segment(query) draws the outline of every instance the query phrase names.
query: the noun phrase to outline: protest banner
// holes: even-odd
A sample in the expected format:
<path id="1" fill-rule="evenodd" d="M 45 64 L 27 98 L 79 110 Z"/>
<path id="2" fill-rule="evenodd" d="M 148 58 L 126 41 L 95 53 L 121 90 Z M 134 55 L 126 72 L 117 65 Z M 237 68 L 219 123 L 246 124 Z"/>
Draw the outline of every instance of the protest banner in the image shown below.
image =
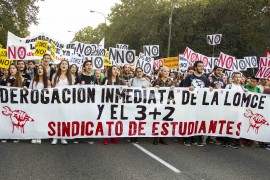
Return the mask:
<path id="1" fill-rule="evenodd" d="M 0 68 L 4 68 L 5 69 L 9 68 L 10 65 L 13 61 L 8 60 L 7 57 L 7 50 L 5 49 L 0 49 Z"/>
<path id="2" fill-rule="evenodd" d="M 134 50 L 129 50 L 113 48 L 109 48 L 109 60 L 113 61 L 118 65 L 131 64 L 135 63 L 135 61 L 136 51 Z"/>
<path id="3" fill-rule="evenodd" d="M 78 42 L 75 43 L 76 48 L 74 49 L 76 49 L 75 52 L 80 55 L 83 55 L 85 57 L 91 56 L 95 54 L 98 48 L 98 45 L 96 44 L 86 44 Z"/>
<path id="4" fill-rule="evenodd" d="M 48 42 L 46 41 L 41 40 L 37 40 L 35 46 L 34 56 L 40 57 L 44 57 L 42 56 L 47 53 L 48 46 Z"/>
<path id="5" fill-rule="evenodd" d="M 219 60 L 218 62 L 218 66 L 224 68 L 228 70 L 233 70 L 233 63 L 235 63 L 235 57 L 225 54 L 222 52 L 220 52 Z"/>
<path id="6" fill-rule="evenodd" d="M 163 66 L 167 66 L 170 70 L 171 69 L 179 68 L 179 58 L 177 57 L 170 57 L 168 58 L 163 58 Z"/>
<path id="7" fill-rule="evenodd" d="M 52 41 L 50 44 L 50 53 L 51 51 L 50 55 L 53 60 L 55 60 L 56 54 L 56 47 L 54 43 Z"/>
<path id="8" fill-rule="evenodd" d="M 125 44 L 116 44 L 116 48 L 119 49 L 123 49 L 128 50 L 129 45 Z"/>
<path id="9" fill-rule="evenodd" d="M 216 45 L 221 43 L 222 34 L 214 34 L 212 35 L 207 35 L 207 43 L 210 45 Z"/>
<path id="10" fill-rule="evenodd" d="M 197 61 L 203 61 L 204 67 L 205 68 L 209 67 L 208 57 L 206 56 L 195 52 L 191 49 L 187 47 L 185 50 L 184 54 L 183 52 L 183 57 L 188 60 L 189 60 L 190 64 L 190 66 L 194 66 L 192 65 Z"/>
<path id="11" fill-rule="evenodd" d="M 149 75 L 151 72 L 153 68 L 154 63 L 154 59 L 149 56 L 144 55 L 144 53 L 140 53 L 138 57 L 138 60 L 137 60 L 135 68 L 139 67 L 142 68 L 144 74 L 145 74 Z"/>
<path id="12" fill-rule="evenodd" d="M 159 55 L 159 45 L 144 45 L 143 47 L 143 51 L 146 56 L 154 57 L 158 57 Z"/>
<path id="13" fill-rule="evenodd" d="M 100 69 L 104 69 L 104 57 L 102 56 L 92 56 L 92 65 L 94 70 Z"/>
<path id="14" fill-rule="evenodd" d="M 107 137 L 183 137 L 203 135 L 212 136 L 250 139 L 263 142 L 270 142 L 270 129 L 269 125 L 270 119 L 269 103 L 270 99 L 269 95 L 253 93 L 254 92 L 239 92 L 231 90 L 215 90 L 210 92 L 208 88 L 202 89 L 198 89 L 194 92 L 189 91 L 188 88 L 174 88 L 174 90 L 167 88 L 131 88 L 124 86 L 105 86 L 107 87 L 88 85 L 83 86 L 74 86 L 44 89 L 43 90 L 23 89 L 4 87 L 0 87 L 0 136 L 1 139 L 26 139 L 49 138 L 63 138 L 70 139 L 74 138 Z"/>

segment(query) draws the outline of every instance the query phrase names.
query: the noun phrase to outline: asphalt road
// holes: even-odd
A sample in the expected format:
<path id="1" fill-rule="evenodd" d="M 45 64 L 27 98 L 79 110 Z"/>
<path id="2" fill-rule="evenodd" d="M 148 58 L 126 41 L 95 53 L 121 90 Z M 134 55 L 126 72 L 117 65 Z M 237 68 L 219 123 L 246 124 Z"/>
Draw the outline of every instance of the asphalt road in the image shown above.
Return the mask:
<path id="1" fill-rule="evenodd" d="M 34 145 L 27 141 L 22 141 L 17 144 L 10 142 L 4 144 L 0 143 L 0 179 L 8 179 L 12 180 L 17 179 L 58 179 L 108 179 L 112 180 L 141 179 L 156 179 L 166 179 L 170 180 L 175 179 L 194 179 L 198 180 L 215 179 L 222 179 L 226 180 L 231 179 L 246 179 L 244 180 L 253 179 L 270 179 L 270 152 L 264 149 L 248 147 L 237 149 L 232 149 L 210 144 L 204 147 L 190 146 L 192 147 L 186 147 L 179 142 L 175 142 L 172 137 L 169 140 L 169 145 L 153 145 L 151 138 L 141 139 L 138 147 L 127 142 L 125 138 L 120 139 L 121 144 L 110 144 L 106 146 L 102 144 L 102 139 L 94 139 L 94 145 L 84 143 L 63 145 L 59 144 L 52 146 L 49 140 L 43 141 L 42 145 Z M 141 147 L 149 151 L 181 172 L 177 173 L 138 148 Z"/>

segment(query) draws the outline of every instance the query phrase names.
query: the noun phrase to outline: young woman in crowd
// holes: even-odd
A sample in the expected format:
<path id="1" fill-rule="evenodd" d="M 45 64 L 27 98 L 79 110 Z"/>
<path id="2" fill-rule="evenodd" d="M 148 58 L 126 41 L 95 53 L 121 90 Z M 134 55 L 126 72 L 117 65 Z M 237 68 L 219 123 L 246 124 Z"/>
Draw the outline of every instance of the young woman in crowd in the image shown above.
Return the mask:
<path id="1" fill-rule="evenodd" d="M 13 63 L 11 64 L 10 65 L 8 71 L 8 76 L 4 79 L 2 80 L 0 85 L 3 86 L 13 87 L 17 87 L 21 88 L 25 87 L 25 83 L 24 79 L 21 75 L 19 68 Z M 6 139 L 2 139 L 1 143 L 6 143 L 7 141 Z M 20 140 L 16 139 L 12 141 L 15 143 L 18 143 L 19 141 Z"/>
<path id="2" fill-rule="evenodd" d="M 164 66 L 160 69 L 159 75 L 157 80 L 155 81 L 154 86 L 158 88 L 161 87 L 169 87 L 173 88 L 174 86 L 174 85 L 173 81 L 169 77 L 169 73 L 170 71 L 168 67 Z M 155 137 L 153 143 L 155 145 L 159 145 L 157 144 L 161 143 L 165 145 L 167 145 L 168 144 L 165 138 L 163 137 Z"/>
<path id="3" fill-rule="evenodd" d="M 108 70 L 107 75 L 108 76 L 104 78 L 102 82 L 102 85 L 125 85 L 125 82 L 120 79 L 117 71 L 117 67 L 115 66 L 111 66 Z M 119 144 L 119 142 L 117 138 L 111 138 L 111 141 L 116 144 Z M 109 143 L 109 138 L 105 138 L 103 143 L 104 145 L 108 145 Z"/>
<path id="4" fill-rule="evenodd" d="M 71 85 L 73 85 L 75 81 L 76 80 L 72 78 L 69 68 L 69 62 L 66 60 L 62 60 L 59 65 L 59 68 L 57 72 L 53 75 L 52 80 L 52 87 L 63 87 Z M 58 139 L 54 138 L 51 144 L 54 145 L 58 143 Z M 61 139 L 61 144 L 68 144 L 66 140 L 65 139 Z"/>
<path id="5" fill-rule="evenodd" d="M 9 73 L 8 69 L 3 69 L 3 74 L 0 78 L 0 83 L 4 80 L 2 79 L 6 79 L 8 76 L 8 71 Z"/>
<path id="6" fill-rule="evenodd" d="M 49 88 L 51 87 L 51 83 L 48 79 L 48 78 L 45 67 L 43 65 L 39 65 L 37 68 L 37 72 L 31 81 L 30 84 L 29 88 L 32 89 L 40 89 Z M 41 139 L 33 139 L 32 138 L 31 143 L 36 144 L 41 144 Z"/>
<path id="7" fill-rule="evenodd" d="M 77 79 L 76 78 L 78 75 L 78 66 L 76 64 L 72 64 L 70 67 L 70 72 L 73 79 Z"/>
<path id="8" fill-rule="evenodd" d="M 101 74 L 101 70 L 95 70 L 94 73 L 95 78 L 96 76 L 96 81 L 98 85 L 101 85 L 102 81 Z"/>
<path id="9" fill-rule="evenodd" d="M 139 87 L 144 88 L 151 87 L 151 85 L 150 81 L 143 77 L 144 73 L 143 74 L 143 69 L 141 67 L 137 67 L 135 70 L 135 77 L 129 80 L 128 85 L 130 87 Z M 130 143 L 138 143 L 138 138 L 136 137 L 131 137 L 130 139 Z"/>

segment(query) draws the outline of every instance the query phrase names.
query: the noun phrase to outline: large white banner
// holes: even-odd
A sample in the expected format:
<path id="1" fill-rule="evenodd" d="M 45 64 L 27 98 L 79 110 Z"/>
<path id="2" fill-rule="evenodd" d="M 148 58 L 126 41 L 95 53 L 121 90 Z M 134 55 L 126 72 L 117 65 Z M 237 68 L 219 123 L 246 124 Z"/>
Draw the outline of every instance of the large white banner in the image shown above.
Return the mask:
<path id="1" fill-rule="evenodd" d="M 38 90 L 11 88 L 0 86 L 0 139 L 58 138 L 120 137 L 182 137 L 198 135 L 221 136 L 252 139 L 257 141 L 270 142 L 270 129 L 269 125 L 270 119 L 270 96 L 266 95 L 247 92 L 238 92 L 231 90 L 215 90 L 209 93 L 209 89 L 198 89 L 192 92 L 185 88 L 175 88 L 171 91 L 170 88 L 129 88 L 125 86 L 92 86 L 73 86 L 58 88 Z"/>

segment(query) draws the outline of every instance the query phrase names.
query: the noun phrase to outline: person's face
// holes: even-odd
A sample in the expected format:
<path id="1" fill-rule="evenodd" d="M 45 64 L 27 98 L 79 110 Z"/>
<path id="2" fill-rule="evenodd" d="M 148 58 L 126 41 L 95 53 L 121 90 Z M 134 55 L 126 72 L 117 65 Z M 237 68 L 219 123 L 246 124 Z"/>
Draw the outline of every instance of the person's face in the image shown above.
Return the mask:
<path id="1" fill-rule="evenodd" d="M 117 76 L 118 75 L 118 71 L 117 67 L 113 67 L 112 70 L 112 76 Z"/>
<path id="2" fill-rule="evenodd" d="M 233 79 L 231 78 L 229 78 L 228 81 L 229 84 L 232 84 L 233 83 Z"/>
<path id="3" fill-rule="evenodd" d="M 247 79 L 247 83 L 250 83 L 251 81 L 251 79 Z M 242 78 L 242 82 L 246 82 L 243 80 Z"/>
<path id="4" fill-rule="evenodd" d="M 130 77 L 134 77 L 134 75 L 133 71 L 130 71 L 129 74 Z"/>
<path id="5" fill-rule="evenodd" d="M 260 83 L 262 86 L 266 86 L 267 82 L 267 80 L 266 79 L 262 79 L 261 78 Z"/>
<path id="6" fill-rule="evenodd" d="M 6 77 L 8 74 L 8 69 L 3 69 L 3 72 Z"/>
<path id="7" fill-rule="evenodd" d="M 62 61 L 60 65 L 61 72 L 62 71 L 67 71 L 68 69 L 68 62 L 64 61 Z"/>
<path id="8" fill-rule="evenodd" d="M 31 61 L 28 65 L 30 69 L 33 69 L 34 67 L 34 65 Z"/>
<path id="9" fill-rule="evenodd" d="M 38 66 L 38 71 L 37 71 L 39 76 L 42 76 L 44 72 L 43 73 L 43 69 L 42 66 Z"/>
<path id="10" fill-rule="evenodd" d="M 95 71 L 95 77 L 98 79 L 100 79 L 101 73 L 101 71 Z"/>
<path id="11" fill-rule="evenodd" d="M 192 70 L 191 68 L 188 72 L 188 74 L 193 74 L 194 72 L 193 68 Z"/>
<path id="12" fill-rule="evenodd" d="M 45 67 L 49 65 L 50 61 L 51 61 L 50 56 L 46 55 L 43 59 L 42 62 Z"/>
<path id="13" fill-rule="evenodd" d="M 85 72 L 90 73 L 91 73 L 92 67 L 92 63 L 91 62 L 87 62 L 85 65 Z"/>
<path id="14" fill-rule="evenodd" d="M 242 76 L 241 81 L 244 85 L 245 81 L 245 78 L 243 77 Z"/>
<path id="15" fill-rule="evenodd" d="M 170 77 L 174 79 L 175 78 L 175 74 L 174 73 L 170 73 Z"/>
<path id="16" fill-rule="evenodd" d="M 217 68 L 215 71 L 215 76 L 217 77 L 221 77 L 222 72 L 222 68 Z"/>
<path id="17" fill-rule="evenodd" d="M 119 77 L 121 73 L 121 69 L 119 68 L 117 68 L 117 73 Z"/>
<path id="18" fill-rule="evenodd" d="M 124 66 L 124 72 L 127 74 L 129 74 L 130 70 L 130 66 L 129 65 L 125 65 L 127 66 Z"/>
<path id="19" fill-rule="evenodd" d="M 11 76 L 15 76 L 17 72 L 17 68 L 13 65 L 11 65 L 10 68 L 10 72 Z"/>
<path id="20" fill-rule="evenodd" d="M 196 69 L 195 69 L 198 74 L 202 74 L 204 70 L 204 66 L 203 63 L 198 63 Z"/>
<path id="21" fill-rule="evenodd" d="M 163 70 L 162 73 L 162 77 L 164 78 L 168 78 L 169 76 L 169 68 L 168 70 L 167 68 Z"/>
<path id="22" fill-rule="evenodd" d="M 236 84 L 240 84 L 241 83 L 241 79 L 242 79 L 240 74 L 235 74 L 233 78 L 233 82 Z"/>
<path id="23" fill-rule="evenodd" d="M 75 74 L 77 70 L 77 67 L 74 65 L 72 65 L 70 71 L 72 74 Z"/>
<path id="24" fill-rule="evenodd" d="M 19 61 L 18 64 L 17 64 L 20 71 L 23 71 L 25 67 L 25 65 L 23 61 Z"/>
<path id="25" fill-rule="evenodd" d="M 252 88 L 258 85 L 258 81 L 255 79 L 250 79 L 250 83 L 249 83 Z"/>
<path id="26" fill-rule="evenodd" d="M 143 73 L 142 69 L 137 69 L 136 72 L 136 77 L 138 78 L 142 78 L 143 77 Z"/>

